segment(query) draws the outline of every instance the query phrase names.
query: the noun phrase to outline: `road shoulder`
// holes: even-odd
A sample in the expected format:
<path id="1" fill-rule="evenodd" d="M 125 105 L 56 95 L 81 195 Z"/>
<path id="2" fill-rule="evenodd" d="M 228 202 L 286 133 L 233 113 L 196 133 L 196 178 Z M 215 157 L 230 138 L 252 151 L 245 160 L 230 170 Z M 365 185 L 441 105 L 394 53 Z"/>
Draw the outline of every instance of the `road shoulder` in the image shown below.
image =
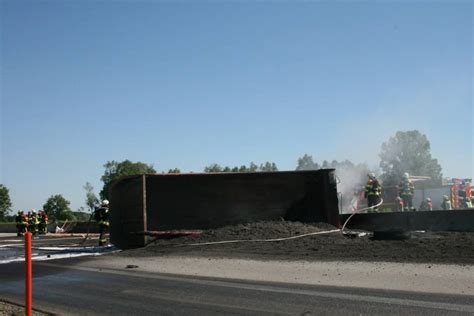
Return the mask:
<path id="1" fill-rule="evenodd" d="M 462 295 L 474 295 L 474 265 L 434 264 L 408 263 L 340 261 L 263 261 L 244 259 L 236 259 L 176 256 L 136 257 L 123 257 L 115 255 L 108 255 L 80 261 L 68 268 L 95 270 L 103 272 L 112 271 L 121 271 L 125 273 L 167 274 L 245 280 L 299 284 L 362 288 Z M 54 261 L 49 264 L 61 264 Z"/>

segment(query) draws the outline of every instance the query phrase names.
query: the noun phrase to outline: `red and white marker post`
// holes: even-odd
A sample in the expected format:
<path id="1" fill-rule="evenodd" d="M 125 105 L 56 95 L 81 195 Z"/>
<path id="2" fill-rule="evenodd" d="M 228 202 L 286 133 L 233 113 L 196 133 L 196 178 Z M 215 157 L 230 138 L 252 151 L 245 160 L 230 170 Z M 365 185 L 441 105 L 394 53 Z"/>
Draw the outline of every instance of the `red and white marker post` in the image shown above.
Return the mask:
<path id="1" fill-rule="evenodd" d="M 25 236 L 25 316 L 32 316 L 32 235 L 30 232 L 26 232 L 24 236 Z"/>

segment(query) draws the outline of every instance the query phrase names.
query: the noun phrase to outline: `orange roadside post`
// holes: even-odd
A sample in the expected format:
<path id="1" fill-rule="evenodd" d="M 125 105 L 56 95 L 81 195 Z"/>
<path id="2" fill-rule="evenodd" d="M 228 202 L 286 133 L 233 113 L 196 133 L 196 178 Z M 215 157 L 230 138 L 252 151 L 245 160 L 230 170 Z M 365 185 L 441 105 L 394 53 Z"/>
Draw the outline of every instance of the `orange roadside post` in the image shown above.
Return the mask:
<path id="1" fill-rule="evenodd" d="M 32 316 L 32 235 L 30 232 L 26 232 L 25 235 L 25 316 Z"/>

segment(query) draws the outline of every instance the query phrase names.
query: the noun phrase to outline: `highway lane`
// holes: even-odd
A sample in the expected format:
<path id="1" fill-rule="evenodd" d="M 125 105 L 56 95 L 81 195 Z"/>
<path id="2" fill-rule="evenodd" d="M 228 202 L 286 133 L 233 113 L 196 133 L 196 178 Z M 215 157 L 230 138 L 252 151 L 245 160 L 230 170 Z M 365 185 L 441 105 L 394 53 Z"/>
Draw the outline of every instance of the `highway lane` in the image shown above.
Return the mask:
<path id="1" fill-rule="evenodd" d="M 425 314 L 436 315 L 466 315 L 474 313 L 474 297 L 463 295 L 429 294 L 409 292 L 307 285 L 261 282 L 208 278 L 141 272 L 137 269 L 108 269 L 87 267 L 76 264 L 86 259 L 66 259 L 46 262 L 34 262 L 34 307 L 62 315 L 128 315 L 132 314 L 155 315 L 279 315 L 318 315 L 322 314 L 341 315 L 401 315 Z M 23 265 L 18 263 L 2 265 L 0 271 L 0 297 L 14 302 L 22 303 L 24 284 L 22 277 Z"/>

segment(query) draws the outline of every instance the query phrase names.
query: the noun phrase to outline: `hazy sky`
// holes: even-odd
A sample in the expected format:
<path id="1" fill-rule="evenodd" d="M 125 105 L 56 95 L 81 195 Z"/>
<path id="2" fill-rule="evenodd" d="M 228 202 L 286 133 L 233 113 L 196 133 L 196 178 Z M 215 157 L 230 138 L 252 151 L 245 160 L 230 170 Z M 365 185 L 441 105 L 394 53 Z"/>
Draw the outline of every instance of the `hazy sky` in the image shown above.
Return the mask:
<path id="1" fill-rule="evenodd" d="M 433 157 L 439 159 L 446 177 L 473 177 L 472 79 L 473 67 L 473 5 L 471 1 L 392 1 L 388 2 L 252 1 L 15 1 L 1 0 L 1 182 L 9 188 L 15 209 L 40 208 L 51 194 L 62 194 L 71 201 L 73 210 L 84 204 L 85 195 L 82 187 L 88 180 L 100 191 L 104 163 L 109 160 L 129 160 L 150 163 L 159 171 L 177 167 L 184 171 L 201 171 L 208 164 L 237 165 L 274 161 L 281 170 L 294 170 L 298 158 L 307 152 L 317 160 L 348 159 L 378 167 L 381 144 L 398 130 L 419 129 L 431 142 Z"/>

